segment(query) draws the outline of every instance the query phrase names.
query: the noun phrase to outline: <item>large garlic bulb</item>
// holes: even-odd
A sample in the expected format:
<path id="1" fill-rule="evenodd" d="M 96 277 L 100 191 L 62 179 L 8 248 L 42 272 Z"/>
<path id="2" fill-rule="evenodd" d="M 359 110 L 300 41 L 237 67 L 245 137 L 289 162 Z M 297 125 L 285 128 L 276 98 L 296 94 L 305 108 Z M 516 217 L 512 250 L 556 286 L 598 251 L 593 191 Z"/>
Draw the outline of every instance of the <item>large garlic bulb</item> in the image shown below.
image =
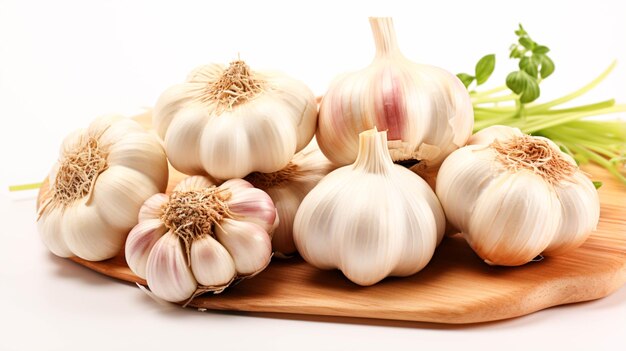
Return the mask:
<path id="1" fill-rule="evenodd" d="M 108 116 L 96 119 L 87 129 L 77 131 L 66 137 L 61 146 L 60 157 L 49 176 L 49 190 L 42 194 L 38 222 L 38 230 L 45 245 L 55 254 L 63 257 L 76 256 L 92 261 L 108 259 L 120 252 L 129 231 L 136 223 L 139 210 L 144 201 L 154 194 L 165 190 L 168 180 L 168 166 L 165 153 L 157 137 L 147 132 L 135 121 L 118 116 Z"/>
<path id="2" fill-rule="evenodd" d="M 154 109 L 153 123 L 157 132 L 164 142 L 167 155 L 172 165 L 181 172 L 188 174 L 208 174 L 218 179 L 241 178 L 252 172 L 272 173 L 284 168 L 296 153 L 307 145 L 315 133 L 317 108 L 313 93 L 301 82 L 280 73 L 252 71 L 243 61 L 233 61 L 228 68 L 216 63 L 202 66 L 191 72 L 184 83 L 173 86 L 165 91 L 159 98 Z"/>
<path id="3" fill-rule="evenodd" d="M 358 157 L 354 164 L 337 169 L 328 175 L 304 198 L 297 212 L 294 224 L 294 239 L 299 252 L 306 261 L 321 269 L 339 268 L 351 281 L 361 285 L 373 285 L 388 276 L 408 276 L 421 270 L 430 260 L 444 233 L 445 221 L 443 211 L 433 191 L 419 176 L 401 166 L 394 164 L 387 149 L 386 132 L 379 132 L 374 129 L 361 133 Z"/>
<path id="4" fill-rule="evenodd" d="M 288 257 L 296 253 L 296 249 L 293 239 L 293 222 L 298 208 L 303 199 L 308 193 L 323 177 L 336 168 L 320 151 L 314 138 L 305 149 L 296 154 L 289 164 L 281 170 L 273 173 L 253 173 L 244 178 L 257 187 L 266 192 L 272 199 L 278 211 L 280 222 L 273 234 L 272 241 L 272 246 L 277 257 Z"/>
<path id="5" fill-rule="evenodd" d="M 229 180 L 216 187 L 208 177 L 192 176 L 185 179 L 176 186 L 170 195 L 160 193 L 153 196 L 144 203 L 139 214 L 139 222 L 128 235 L 125 250 L 127 263 L 133 272 L 140 277 L 146 279 L 149 287 L 156 296 L 171 302 L 183 301 L 203 292 L 221 292 L 236 279 L 254 276 L 269 264 L 272 253 L 271 234 L 278 224 L 278 217 L 272 201 L 267 194 L 241 179 Z"/>
<path id="6" fill-rule="evenodd" d="M 387 130 L 388 145 L 393 161 L 421 161 L 420 169 L 438 166 L 448 154 L 465 144 L 472 132 L 473 124 L 473 109 L 467 90 L 456 76 L 440 68 L 411 62 L 402 55 L 398 47 L 391 18 L 370 18 L 376 46 L 376 56 L 371 65 L 359 71 L 339 76 L 335 79 L 321 102 L 317 138 L 321 149 L 330 160 L 343 165 L 351 163 L 356 159 L 358 151 L 358 133 L 376 127 L 380 130 Z"/>
<path id="7" fill-rule="evenodd" d="M 489 264 L 512 266 L 525 264 L 540 254 L 555 255 L 566 253 L 582 244 L 597 225 L 599 218 L 599 198 L 593 183 L 578 168 L 574 160 L 562 151 L 550 139 L 526 135 L 516 128 L 501 126 L 493 126 L 480 131 L 470 138 L 468 145 L 452 153 L 442 164 L 437 180 L 436 191 L 450 223 L 460 230 L 474 251 Z"/>

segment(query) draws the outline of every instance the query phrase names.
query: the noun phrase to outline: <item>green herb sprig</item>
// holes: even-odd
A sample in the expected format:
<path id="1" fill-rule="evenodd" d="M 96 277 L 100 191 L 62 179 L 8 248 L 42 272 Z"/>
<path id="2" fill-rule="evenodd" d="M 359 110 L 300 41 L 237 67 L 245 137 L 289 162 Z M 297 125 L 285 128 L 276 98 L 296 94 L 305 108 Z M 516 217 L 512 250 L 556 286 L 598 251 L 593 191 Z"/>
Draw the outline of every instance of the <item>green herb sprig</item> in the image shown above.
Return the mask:
<path id="1" fill-rule="evenodd" d="M 626 104 L 617 104 L 613 99 L 572 107 L 562 107 L 561 105 L 576 99 L 594 88 L 604 80 L 615 67 L 616 62 L 611 63 L 601 74 L 589 83 L 577 90 L 554 100 L 541 103 L 533 102 L 540 97 L 540 83 L 554 72 L 555 64 L 548 55 L 551 49 L 532 40 L 521 24 L 516 31 L 517 42 L 511 45 L 509 51 L 509 58 L 517 60 L 519 69 L 507 75 L 505 85 L 479 92 L 475 89 L 487 82 L 494 70 L 496 61 L 494 54 L 485 55 L 476 64 L 474 74 L 461 73 L 457 75 L 470 92 L 474 110 L 475 119 L 474 132 L 493 125 L 506 125 L 519 128 L 526 133 L 548 137 L 574 158 L 580 165 L 593 162 L 605 168 L 626 186 L 626 121 L 614 120 L 598 121 L 585 118 L 621 112 L 626 112 Z"/>

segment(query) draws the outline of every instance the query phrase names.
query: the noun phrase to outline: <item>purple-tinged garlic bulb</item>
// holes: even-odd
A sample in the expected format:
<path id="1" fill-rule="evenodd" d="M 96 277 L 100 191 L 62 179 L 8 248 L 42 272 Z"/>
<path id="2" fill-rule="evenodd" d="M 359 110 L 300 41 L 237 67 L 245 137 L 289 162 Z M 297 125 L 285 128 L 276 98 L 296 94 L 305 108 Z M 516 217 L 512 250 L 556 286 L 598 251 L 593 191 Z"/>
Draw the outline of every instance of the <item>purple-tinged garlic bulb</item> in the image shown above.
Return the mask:
<path id="1" fill-rule="evenodd" d="M 229 180 L 217 187 L 207 177 L 193 176 L 185 179 L 176 186 L 171 195 L 156 194 L 145 202 L 139 213 L 139 224 L 132 229 L 126 243 L 126 260 L 131 270 L 140 277 L 146 279 L 150 290 L 159 298 L 173 302 L 183 301 L 204 292 L 220 293 L 235 280 L 256 275 L 269 264 L 272 253 L 271 234 L 278 224 L 278 216 L 271 198 L 263 191 L 240 179 Z"/>
<path id="2" fill-rule="evenodd" d="M 376 56 L 371 65 L 362 70 L 337 77 L 322 100 L 319 115 L 317 138 L 321 150 L 333 162 L 342 165 L 350 164 L 356 160 L 359 148 L 359 133 L 376 127 L 380 130 L 387 131 L 389 150 L 393 161 L 420 162 L 420 170 L 436 167 L 453 151 L 464 145 L 472 133 L 473 123 L 473 109 L 467 90 L 457 77 L 441 68 L 412 62 L 403 56 L 398 47 L 391 18 L 370 18 L 376 49 Z"/>

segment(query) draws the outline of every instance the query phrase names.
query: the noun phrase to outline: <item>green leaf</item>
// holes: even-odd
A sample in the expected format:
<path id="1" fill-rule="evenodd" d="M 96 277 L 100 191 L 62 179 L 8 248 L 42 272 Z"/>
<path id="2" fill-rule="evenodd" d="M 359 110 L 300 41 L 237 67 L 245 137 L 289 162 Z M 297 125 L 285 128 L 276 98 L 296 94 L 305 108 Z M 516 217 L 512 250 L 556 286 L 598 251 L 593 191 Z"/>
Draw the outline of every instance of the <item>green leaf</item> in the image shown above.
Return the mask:
<path id="1" fill-rule="evenodd" d="M 464 73 L 460 73 L 456 75 L 459 78 L 466 88 L 474 81 L 475 77 L 471 75 Z"/>
<path id="2" fill-rule="evenodd" d="M 521 58 L 524 56 L 525 50 L 522 48 L 518 48 L 520 47 L 516 46 L 510 50 L 510 58 Z"/>
<path id="3" fill-rule="evenodd" d="M 539 63 L 536 58 L 532 57 L 533 56 L 529 57 L 526 56 L 521 59 L 519 63 L 519 68 L 523 70 L 531 76 L 533 77 L 537 77 L 538 73 Z"/>
<path id="4" fill-rule="evenodd" d="M 594 184 L 595 189 L 598 189 L 604 184 L 600 181 L 593 181 L 593 186 Z"/>
<path id="5" fill-rule="evenodd" d="M 523 71 L 516 71 L 509 74 L 506 78 L 506 83 L 507 87 L 520 96 L 520 103 L 527 103 L 531 102 L 535 100 L 539 97 L 540 93 L 540 89 L 537 80 L 526 72 L 522 70 Z"/>
<path id="6" fill-rule="evenodd" d="M 515 34 L 518 36 L 523 36 L 527 35 L 527 33 L 524 29 L 521 23 L 519 25 L 519 29 L 515 31 Z"/>
<path id="7" fill-rule="evenodd" d="M 530 38 L 526 36 L 523 36 L 519 38 L 518 42 L 524 47 L 529 50 L 533 50 L 536 44 Z"/>
<path id="8" fill-rule="evenodd" d="M 477 63 L 475 69 L 475 75 L 478 86 L 486 82 L 493 72 L 495 68 L 495 54 L 489 54 L 481 58 Z"/>
<path id="9" fill-rule="evenodd" d="M 547 47 L 542 45 L 539 45 L 535 46 L 533 50 L 532 50 L 534 54 L 545 54 L 549 52 L 551 50 Z"/>
<path id="10" fill-rule="evenodd" d="M 540 65 L 541 63 L 540 74 L 542 79 L 544 79 L 551 75 L 554 71 L 555 68 L 554 63 L 548 56 L 543 55 L 539 58 L 541 59 Z"/>

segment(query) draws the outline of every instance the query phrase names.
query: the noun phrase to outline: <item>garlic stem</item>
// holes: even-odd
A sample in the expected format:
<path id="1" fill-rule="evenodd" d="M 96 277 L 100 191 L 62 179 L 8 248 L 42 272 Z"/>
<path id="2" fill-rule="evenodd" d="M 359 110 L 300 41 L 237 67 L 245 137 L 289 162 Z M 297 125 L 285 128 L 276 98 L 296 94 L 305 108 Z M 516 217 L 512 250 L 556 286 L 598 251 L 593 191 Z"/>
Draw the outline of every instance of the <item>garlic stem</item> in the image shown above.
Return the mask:
<path id="1" fill-rule="evenodd" d="M 377 58 L 395 55 L 401 55 L 397 42 L 395 31 L 392 18 L 388 17 L 370 17 L 370 23 L 374 38 Z"/>
<path id="2" fill-rule="evenodd" d="M 386 174 L 394 164 L 388 151 L 387 144 L 387 131 L 379 132 L 376 128 L 359 133 L 359 150 L 357 158 L 354 164 L 354 169 L 362 170 L 367 173 L 380 174 Z"/>

